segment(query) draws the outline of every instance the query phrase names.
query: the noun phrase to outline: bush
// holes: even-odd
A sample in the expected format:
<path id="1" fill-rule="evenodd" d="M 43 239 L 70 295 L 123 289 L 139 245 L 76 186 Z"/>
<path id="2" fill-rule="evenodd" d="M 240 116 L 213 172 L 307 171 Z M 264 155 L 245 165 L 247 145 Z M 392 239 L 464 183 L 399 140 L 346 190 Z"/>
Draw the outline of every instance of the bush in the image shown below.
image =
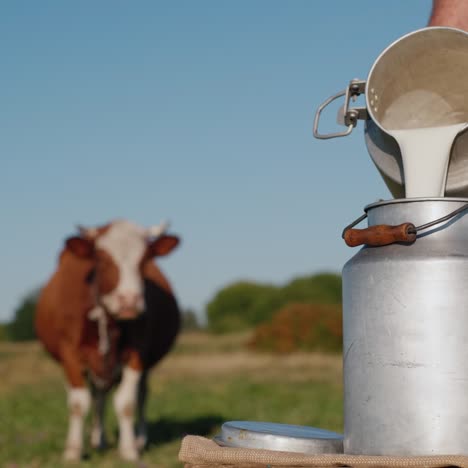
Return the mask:
<path id="1" fill-rule="evenodd" d="M 274 296 L 277 290 L 274 286 L 262 285 L 249 282 L 238 282 L 221 289 L 209 303 L 207 307 L 207 313 L 209 329 L 214 332 L 221 333 L 239 331 L 247 329 L 263 320 L 263 317 L 258 315 L 258 306 L 269 301 L 271 296 Z"/>
<path id="2" fill-rule="evenodd" d="M 9 338 L 13 341 L 25 341 L 35 339 L 36 337 L 34 325 L 34 315 L 39 291 L 35 290 L 26 296 L 14 312 L 14 316 L 12 321 L 8 325 L 7 333 Z"/>
<path id="3" fill-rule="evenodd" d="M 221 289 L 207 307 L 208 325 L 210 330 L 219 333 L 241 331 L 271 320 L 275 312 L 290 303 L 329 304 L 340 304 L 342 283 L 339 275 L 327 273 L 323 273 L 295 279 L 283 287 L 278 287 L 270 285 L 264 285 L 252 282 L 238 282 Z"/>
<path id="4" fill-rule="evenodd" d="M 342 351 L 342 315 L 341 306 L 337 305 L 292 303 L 287 305 L 276 313 L 270 322 L 262 324 L 257 327 L 249 344 L 249 348 L 260 351 L 271 351 L 281 353 L 286 353 L 299 350 L 311 351 L 319 350 L 324 351 Z"/>
<path id="5" fill-rule="evenodd" d="M 269 294 L 258 299 L 252 306 L 250 314 L 253 320 L 250 321 L 250 325 L 257 325 L 271 320 L 276 312 L 287 305 L 292 303 L 311 304 L 341 304 L 342 294 L 342 287 L 341 276 L 333 274 L 318 274 L 295 279 L 281 288 L 277 288 Z"/>
<path id="6" fill-rule="evenodd" d="M 292 281 L 283 288 L 283 292 L 286 303 L 295 302 L 317 304 L 340 304 L 342 301 L 342 280 L 340 275 L 328 273 L 324 273 L 298 278 Z"/>

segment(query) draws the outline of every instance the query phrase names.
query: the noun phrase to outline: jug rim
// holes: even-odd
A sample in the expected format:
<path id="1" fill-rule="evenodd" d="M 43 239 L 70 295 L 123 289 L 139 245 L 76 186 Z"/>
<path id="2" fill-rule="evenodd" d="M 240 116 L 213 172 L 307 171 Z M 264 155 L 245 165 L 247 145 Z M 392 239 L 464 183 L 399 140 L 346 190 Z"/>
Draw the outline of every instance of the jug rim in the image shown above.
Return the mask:
<path id="1" fill-rule="evenodd" d="M 364 208 L 364 212 L 368 213 L 367 212 L 375 208 L 384 206 L 388 205 L 407 204 L 411 203 L 434 202 L 447 202 L 454 203 L 452 202 L 464 203 L 468 203 L 468 198 L 458 197 L 421 197 L 419 198 L 402 198 L 386 200 L 380 200 L 367 205 Z"/>

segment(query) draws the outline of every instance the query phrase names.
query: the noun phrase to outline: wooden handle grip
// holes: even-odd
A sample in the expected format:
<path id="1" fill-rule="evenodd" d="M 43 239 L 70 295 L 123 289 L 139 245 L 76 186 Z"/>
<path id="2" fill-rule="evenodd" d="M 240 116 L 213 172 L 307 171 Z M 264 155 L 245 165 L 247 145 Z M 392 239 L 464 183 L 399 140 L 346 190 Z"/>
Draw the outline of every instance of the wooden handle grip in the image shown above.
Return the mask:
<path id="1" fill-rule="evenodd" d="M 350 229 L 345 232 L 343 238 L 348 246 L 353 247 L 365 244 L 371 246 L 382 246 L 392 244 L 398 242 L 413 243 L 416 239 L 416 234 L 414 225 L 411 223 L 405 223 L 396 226 L 384 225 L 377 225 L 369 227 L 365 229 Z"/>

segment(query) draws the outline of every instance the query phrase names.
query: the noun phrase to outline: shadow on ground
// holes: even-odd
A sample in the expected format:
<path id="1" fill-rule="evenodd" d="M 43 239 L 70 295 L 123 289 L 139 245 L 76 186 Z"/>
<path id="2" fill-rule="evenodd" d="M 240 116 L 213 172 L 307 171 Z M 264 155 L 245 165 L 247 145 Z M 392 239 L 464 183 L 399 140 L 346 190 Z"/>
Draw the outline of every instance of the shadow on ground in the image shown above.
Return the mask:
<path id="1" fill-rule="evenodd" d="M 181 438 L 188 434 L 193 435 L 207 436 L 212 435 L 215 430 L 225 421 L 221 416 L 210 415 L 193 419 L 185 420 L 175 420 L 164 418 L 153 421 L 148 421 L 148 447 L 155 446 Z"/>

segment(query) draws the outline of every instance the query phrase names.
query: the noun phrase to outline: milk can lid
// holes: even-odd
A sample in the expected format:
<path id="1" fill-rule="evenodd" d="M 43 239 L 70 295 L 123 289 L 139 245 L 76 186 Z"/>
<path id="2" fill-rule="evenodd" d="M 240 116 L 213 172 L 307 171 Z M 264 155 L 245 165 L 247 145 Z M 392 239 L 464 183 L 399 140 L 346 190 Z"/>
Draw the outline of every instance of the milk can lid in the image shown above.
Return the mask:
<path id="1" fill-rule="evenodd" d="M 262 449 L 280 451 L 311 454 L 334 453 L 343 453 L 343 436 L 337 433 L 330 431 L 313 427 L 274 423 L 250 421 L 229 421 L 222 424 L 221 433 L 214 440 L 221 445 L 230 447 Z"/>

